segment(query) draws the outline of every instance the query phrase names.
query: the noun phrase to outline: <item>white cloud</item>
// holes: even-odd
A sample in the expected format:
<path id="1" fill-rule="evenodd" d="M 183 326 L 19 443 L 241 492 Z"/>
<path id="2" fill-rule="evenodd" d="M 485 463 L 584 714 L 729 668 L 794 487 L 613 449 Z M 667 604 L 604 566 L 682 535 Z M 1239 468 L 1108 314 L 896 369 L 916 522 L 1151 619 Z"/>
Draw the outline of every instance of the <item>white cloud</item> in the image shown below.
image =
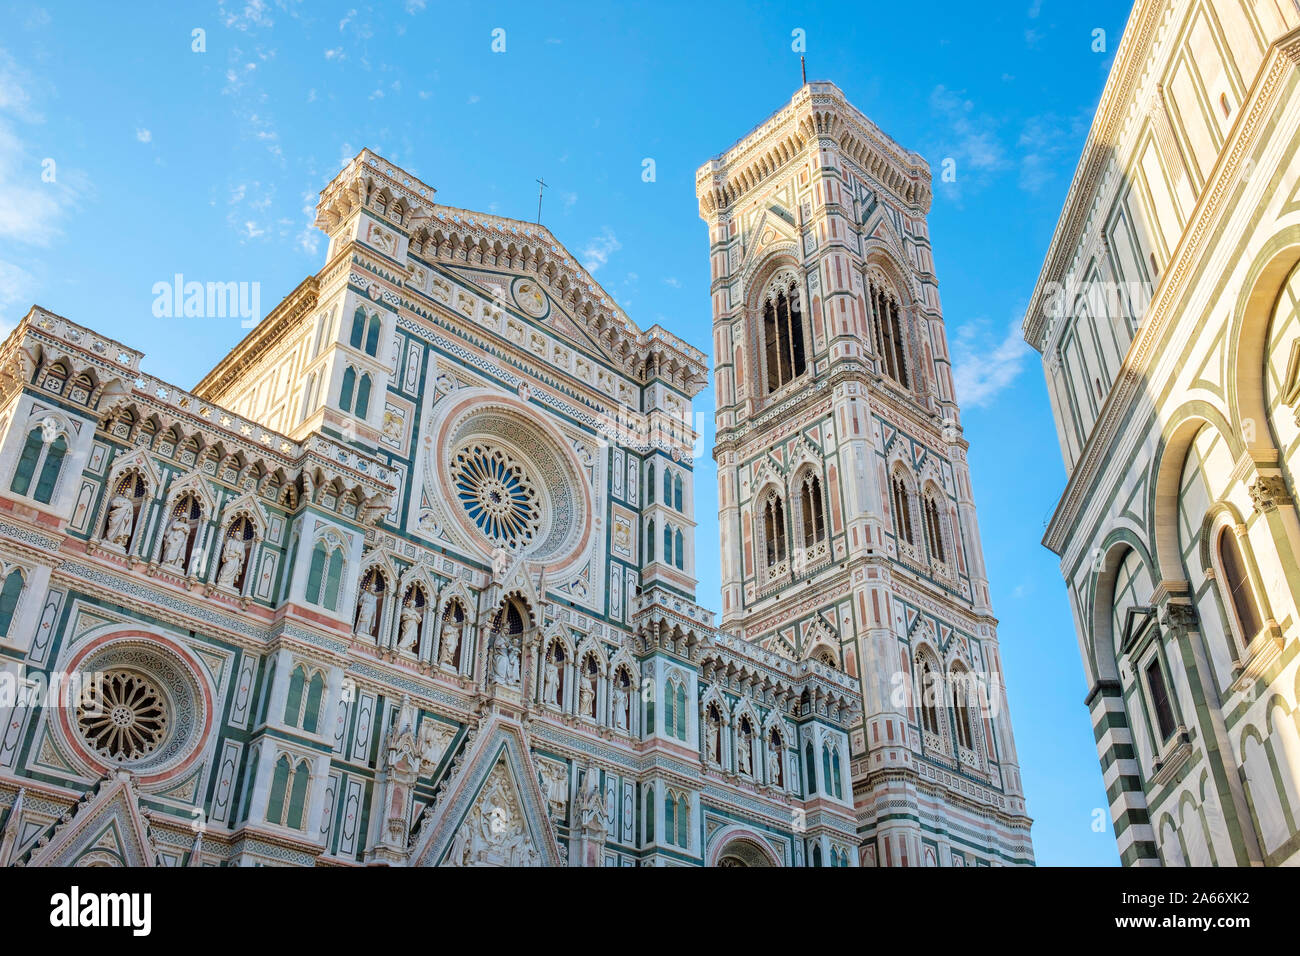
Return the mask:
<path id="1" fill-rule="evenodd" d="M 1010 323 L 1003 338 L 999 341 L 988 331 L 987 322 L 971 322 L 958 328 L 952 343 L 953 373 L 958 401 L 962 407 L 986 407 L 1005 389 L 1011 385 L 1020 373 L 1030 348 L 1021 335 L 1021 322 L 1018 317 Z"/>
<path id="2" fill-rule="evenodd" d="M 607 262 L 611 254 L 619 250 L 621 246 L 612 229 L 605 227 L 602 235 L 589 239 L 581 254 L 584 266 L 589 272 L 594 273 Z"/>
<path id="3" fill-rule="evenodd" d="M 137 128 L 136 133 L 136 139 L 141 143 L 149 144 L 152 140 L 152 134 L 150 130 L 146 128 Z"/>
<path id="4" fill-rule="evenodd" d="M 664 284 L 674 288 L 681 288 L 681 281 L 675 277 L 668 277 L 663 280 Z"/>
<path id="5" fill-rule="evenodd" d="M 405 7 L 407 14 L 414 15 L 421 12 L 427 7 L 427 0 L 406 0 Z"/>
<path id="6" fill-rule="evenodd" d="M 324 52 L 325 59 L 342 61 L 347 58 L 341 46 L 336 48 L 326 49 Z"/>

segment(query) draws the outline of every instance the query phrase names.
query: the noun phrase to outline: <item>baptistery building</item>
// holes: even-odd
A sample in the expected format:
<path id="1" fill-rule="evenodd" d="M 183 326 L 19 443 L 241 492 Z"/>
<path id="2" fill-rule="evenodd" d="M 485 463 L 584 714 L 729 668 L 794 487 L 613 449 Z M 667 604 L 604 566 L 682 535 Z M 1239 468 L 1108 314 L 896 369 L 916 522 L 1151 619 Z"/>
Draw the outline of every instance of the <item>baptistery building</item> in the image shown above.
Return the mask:
<path id="1" fill-rule="evenodd" d="M 1271 865 L 1300 863 L 1300 641 L 1300 532 L 1295 503 L 1300 431 L 1300 13 L 1291 2 L 1139 0 L 1131 14 L 1024 322 L 1025 339 L 1040 352 L 1068 480 L 1043 542 L 1061 558 L 1087 681 L 1087 696 L 1120 859 L 1125 865 Z"/>

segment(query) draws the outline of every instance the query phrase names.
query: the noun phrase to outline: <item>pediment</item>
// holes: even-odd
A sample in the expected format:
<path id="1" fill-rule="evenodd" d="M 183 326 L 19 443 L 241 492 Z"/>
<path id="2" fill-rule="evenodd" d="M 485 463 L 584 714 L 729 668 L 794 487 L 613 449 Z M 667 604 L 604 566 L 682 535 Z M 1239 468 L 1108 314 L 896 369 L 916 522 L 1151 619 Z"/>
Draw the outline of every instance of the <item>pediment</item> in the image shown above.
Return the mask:
<path id="1" fill-rule="evenodd" d="M 157 852 L 149 836 L 147 822 L 139 806 L 134 780 L 124 771 L 104 781 L 93 796 L 74 807 L 71 818 L 56 823 L 51 830 L 22 861 L 22 865 L 34 867 L 92 865 L 119 865 L 133 867 L 151 867 L 157 865 Z"/>

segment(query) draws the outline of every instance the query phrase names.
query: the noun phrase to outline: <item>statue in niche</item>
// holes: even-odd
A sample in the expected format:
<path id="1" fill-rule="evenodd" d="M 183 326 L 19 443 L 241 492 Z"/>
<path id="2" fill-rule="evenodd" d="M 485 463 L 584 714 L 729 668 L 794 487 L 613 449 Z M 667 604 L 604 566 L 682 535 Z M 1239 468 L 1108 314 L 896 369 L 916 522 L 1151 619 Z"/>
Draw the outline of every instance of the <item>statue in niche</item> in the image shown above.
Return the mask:
<path id="1" fill-rule="evenodd" d="M 579 701 L 579 712 L 583 715 L 594 719 L 595 715 L 596 691 L 596 674 L 589 672 L 584 672 L 580 688 Z"/>
<path id="2" fill-rule="evenodd" d="M 224 587 L 233 589 L 236 581 L 243 567 L 245 556 L 244 542 L 236 538 L 228 538 L 222 548 L 221 565 L 217 580 L 217 584 Z"/>
<path id="3" fill-rule="evenodd" d="M 418 642 L 421 616 L 420 612 L 415 607 L 407 605 L 402 611 L 400 621 L 400 627 L 398 649 L 406 651 L 414 651 Z"/>
<path id="4" fill-rule="evenodd" d="M 372 591 L 363 587 L 359 601 L 359 607 L 355 633 L 359 635 L 372 635 L 378 606 L 378 596 Z"/>
<path id="5" fill-rule="evenodd" d="M 111 498 L 109 509 L 109 515 L 105 537 L 108 542 L 124 549 L 129 545 L 133 528 L 135 515 L 134 505 L 131 499 L 120 493 Z"/>
<path id="6" fill-rule="evenodd" d="M 710 709 L 708 716 L 709 748 L 711 761 L 721 764 L 722 744 L 721 722 L 715 710 Z"/>
<path id="7" fill-rule="evenodd" d="M 511 642 L 505 634 L 496 634 L 493 639 L 493 678 L 496 683 L 503 684 L 508 684 L 512 683 L 513 668 L 512 663 Z"/>
<path id="8" fill-rule="evenodd" d="M 563 819 L 567 811 L 569 796 L 569 785 L 567 769 L 562 766 L 549 762 L 541 762 L 539 768 L 542 780 L 543 789 L 547 796 L 548 806 L 551 816 L 557 819 Z"/>
<path id="9" fill-rule="evenodd" d="M 560 707 L 559 693 L 560 689 L 559 678 L 559 665 L 555 658 L 558 650 L 546 655 L 543 679 L 543 702 Z"/>
<path id="10" fill-rule="evenodd" d="M 614 725 L 617 730 L 625 732 L 629 730 L 629 719 L 630 697 L 629 687 L 620 679 L 615 681 L 614 696 Z"/>
<path id="11" fill-rule="evenodd" d="M 443 628 L 441 649 L 438 662 L 445 667 L 452 668 L 460 638 L 460 626 L 455 624 L 448 624 Z"/>
<path id="12" fill-rule="evenodd" d="M 164 533 L 163 546 L 163 562 L 165 566 L 181 569 L 183 565 L 185 547 L 188 541 L 191 529 L 187 520 L 178 514 L 172 519 Z"/>
<path id="13" fill-rule="evenodd" d="M 752 774 L 751 759 L 751 742 L 750 735 L 742 729 L 737 735 L 737 771 L 742 774 Z"/>
<path id="14" fill-rule="evenodd" d="M 780 749 L 780 743 L 774 738 L 770 743 L 767 759 L 767 778 L 769 783 L 776 786 L 782 786 L 782 759 Z"/>

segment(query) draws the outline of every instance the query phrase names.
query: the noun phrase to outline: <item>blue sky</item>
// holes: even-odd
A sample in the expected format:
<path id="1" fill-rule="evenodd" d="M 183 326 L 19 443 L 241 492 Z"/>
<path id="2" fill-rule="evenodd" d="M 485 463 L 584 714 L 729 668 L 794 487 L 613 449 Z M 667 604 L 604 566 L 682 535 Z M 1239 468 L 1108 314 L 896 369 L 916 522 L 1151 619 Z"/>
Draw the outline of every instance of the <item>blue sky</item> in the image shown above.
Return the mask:
<path id="1" fill-rule="evenodd" d="M 565 4 L 267 3 L 6 5 L 0 48 L 0 322 L 7 329 L 35 302 L 145 351 L 148 372 L 190 386 L 245 334 L 237 320 L 156 319 L 151 287 L 179 273 L 200 281 L 257 281 L 264 312 L 322 264 L 324 242 L 311 225 L 316 194 L 361 147 L 368 146 L 427 181 L 445 204 L 532 220 L 540 175 L 548 181 L 542 219 L 643 328 L 658 322 L 709 352 L 707 239 L 694 196 L 694 171 L 788 101 L 800 82 L 792 31 L 804 31 L 810 79 L 831 79 L 890 136 L 925 155 L 937 172 L 930 223 L 949 338 L 955 355 L 972 471 L 1038 860 L 1042 864 L 1116 864 L 1110 825 L 1093 830 L 1094 810 L 1107 806 L 1084 700 L 1086 690 L 1063 582 L 1039 538 L 1065 479 L 1037 357 L 1022 343 L 1018 329 L 1127 16 L 1128 3 L 1025 0 L 1008 4 L 808 4 L 806 8 L 656 3 L 583 7 Z M 718 605 L 714 469 L 706 456 L 697 485 L 699 596 L 705 606 Z M 939 184 L 937 170 L 946 158 L 955 160 L 956 182 Z M 695 405 L 710 423 L 714 397 L 707 390 Z M 192 51 L 194 29 L 204 30 L 205 52 Z M 655 182 L 641 179 L 646 158 L 655 160 Z M 505 52 L 491 50 L 496 29 L 504 30 Z"/>

